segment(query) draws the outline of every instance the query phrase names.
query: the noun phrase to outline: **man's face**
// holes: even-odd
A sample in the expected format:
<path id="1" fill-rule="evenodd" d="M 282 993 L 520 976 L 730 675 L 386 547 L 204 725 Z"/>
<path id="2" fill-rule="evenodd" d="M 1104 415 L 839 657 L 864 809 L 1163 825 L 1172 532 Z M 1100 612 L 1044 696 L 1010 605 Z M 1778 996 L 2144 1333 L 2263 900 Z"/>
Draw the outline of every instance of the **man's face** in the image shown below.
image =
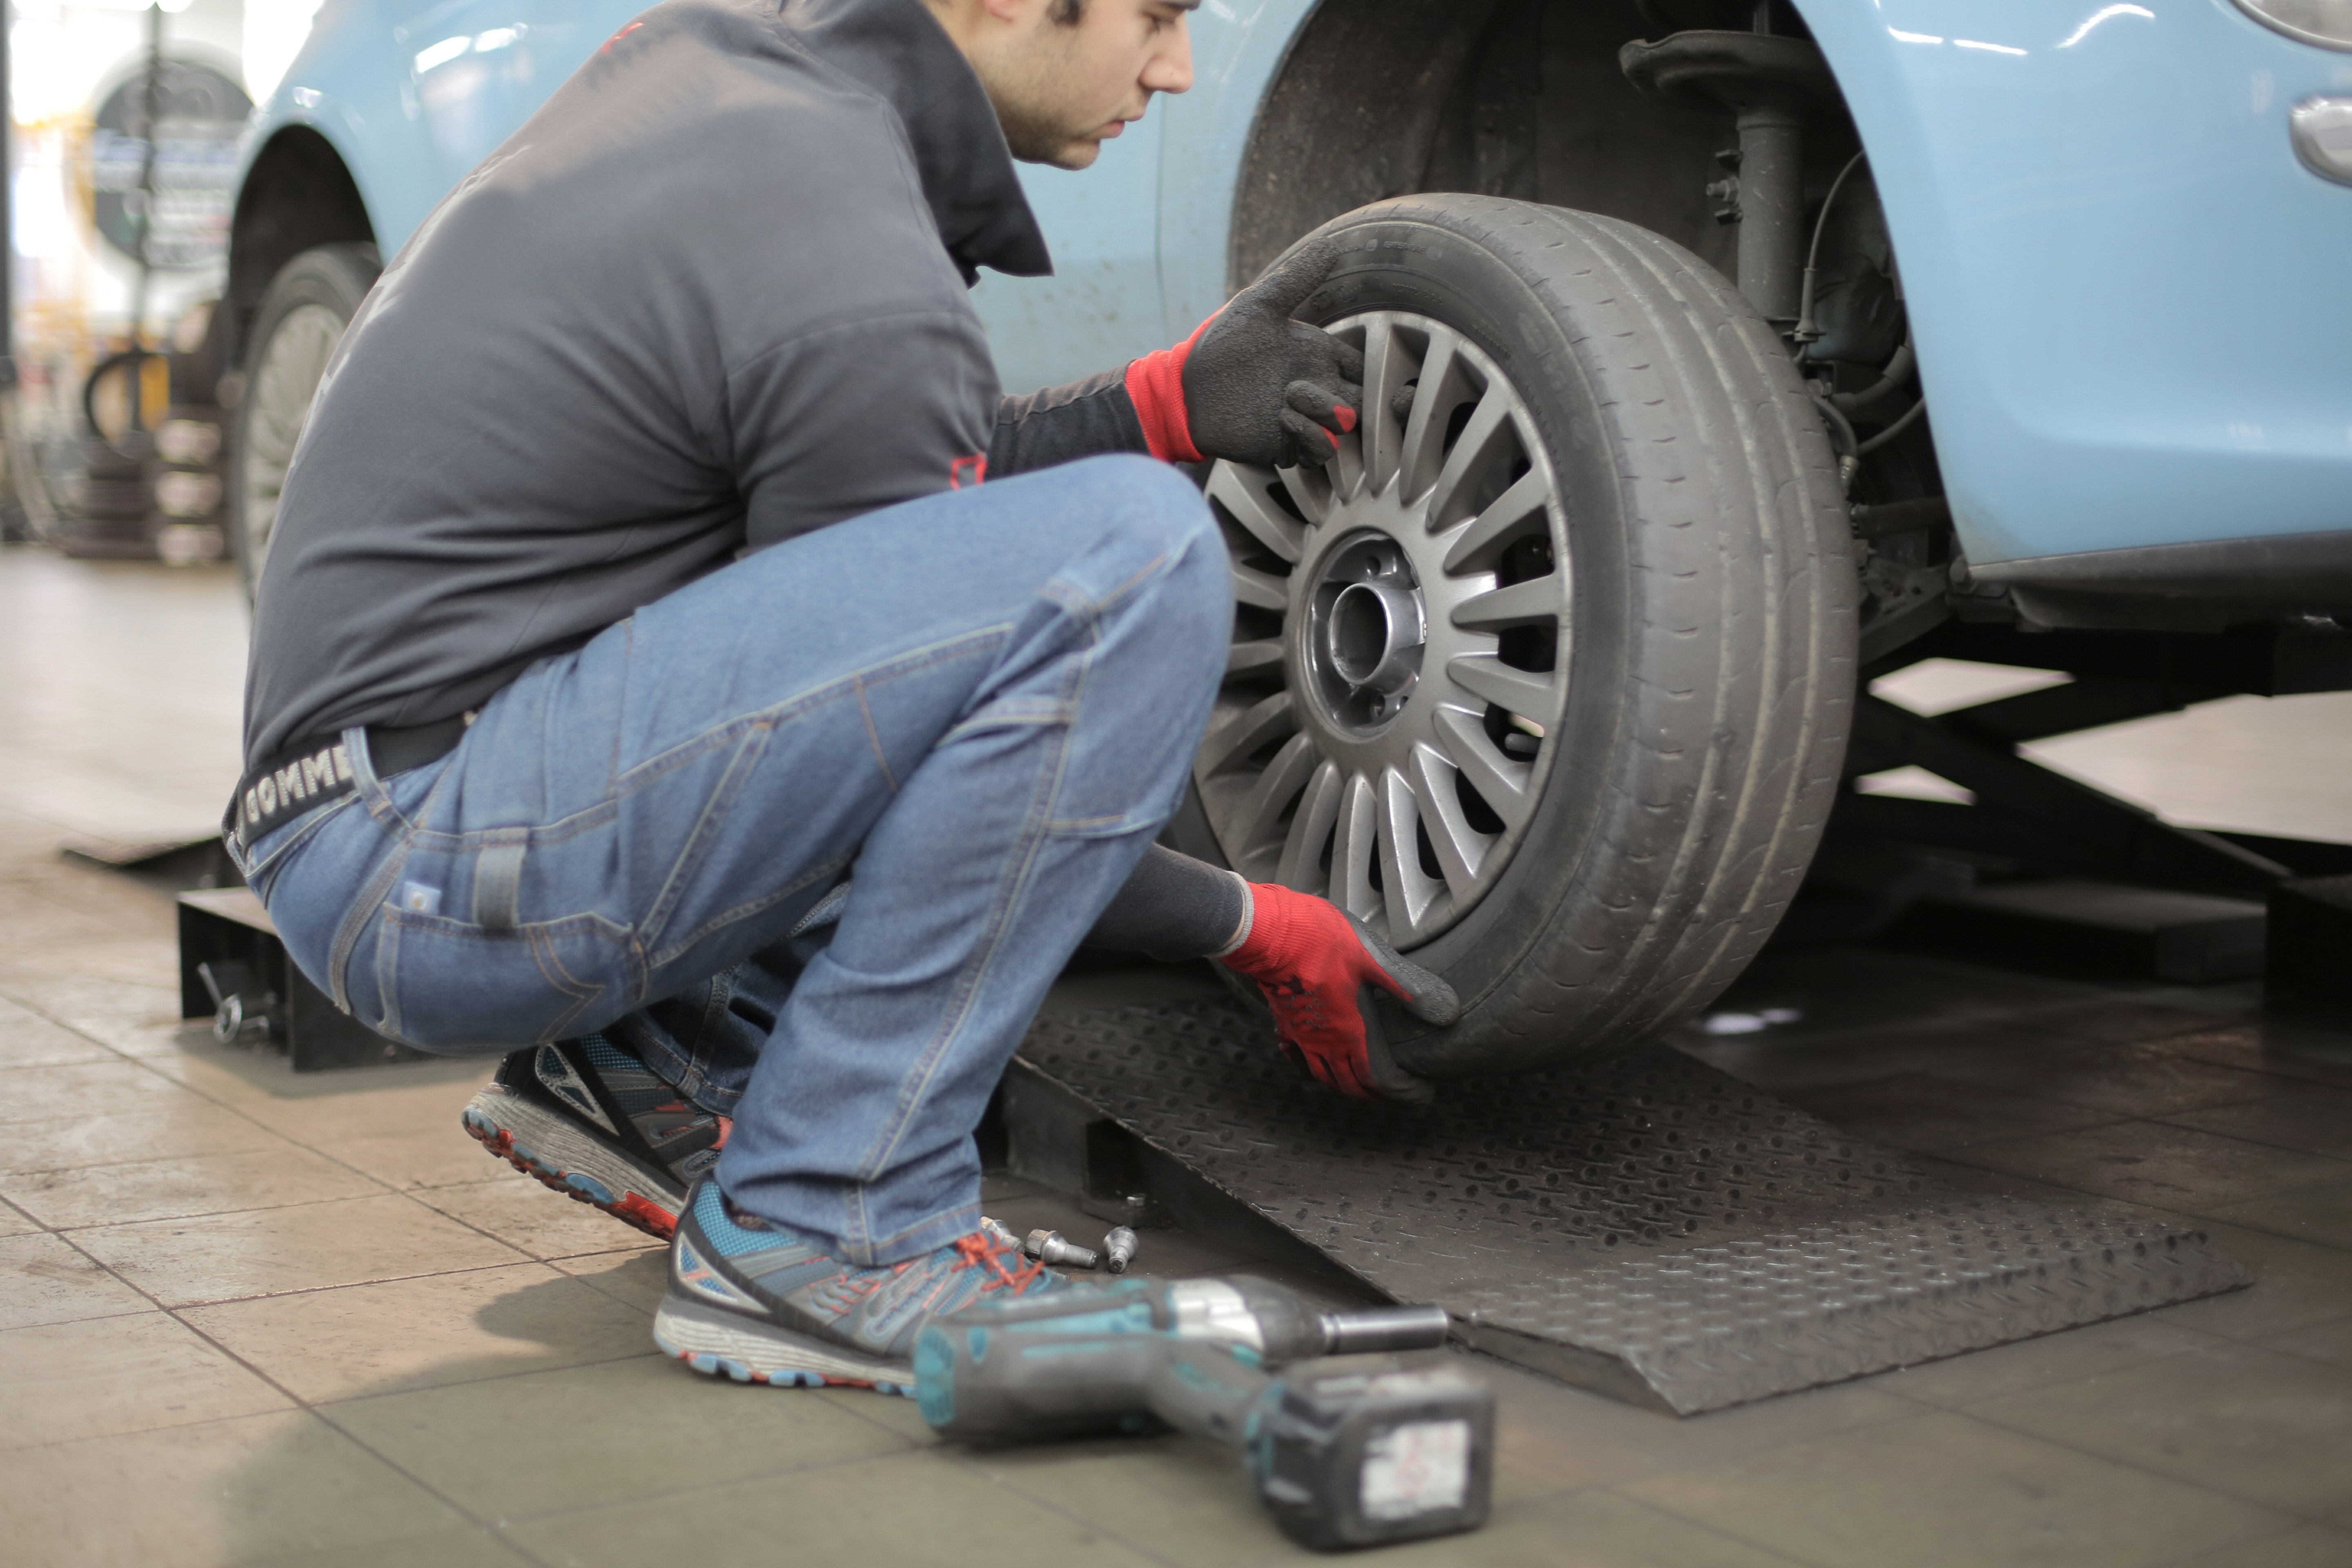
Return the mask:
<path id="1" fill-rule="evenodd" d="M 998 25 L 985 29 L 966 49 L 995 108 L 1014 157 L 1075 170 L 1088 167 L 1098 156 L 1101 142 L 1142 117 L 1153 92 L 1181 93 L 1190 87 L 1192 76 L 1187 17 L 1199 0 L 1087 0 L 1076 22 L 1057 20 L 1057 0 L 995 0 L 986 7 Z"/>

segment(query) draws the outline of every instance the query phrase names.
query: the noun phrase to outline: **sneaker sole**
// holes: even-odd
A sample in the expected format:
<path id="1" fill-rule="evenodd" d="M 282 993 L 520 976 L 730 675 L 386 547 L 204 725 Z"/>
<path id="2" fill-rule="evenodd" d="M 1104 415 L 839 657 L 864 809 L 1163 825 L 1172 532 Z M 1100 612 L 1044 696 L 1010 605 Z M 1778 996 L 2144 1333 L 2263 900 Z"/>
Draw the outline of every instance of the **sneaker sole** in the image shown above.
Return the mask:
<path id="1" fill-rule="evenodd" d="M 796 1331 L 674 1297 L 665 1298 L 654 1320 L 654 1340 L 663 1352 L 705 1375 L 778 1387 L 856 1386 L 900 1396 L 913 1396 L 915 1381 L 912 1364 L 827 1345 Z"/>
<path id="2" fill-rule="evenodd" d="M 493 1083 L 479 1090 L 462 1113 L 463 1128 L 490 1152 L 555 1191 L 596 1208 L 664 1242 L 672 1239 L 684 1194 L 645 1190 L 651 1184 L 641 1171 L 559 1115 Z"/>

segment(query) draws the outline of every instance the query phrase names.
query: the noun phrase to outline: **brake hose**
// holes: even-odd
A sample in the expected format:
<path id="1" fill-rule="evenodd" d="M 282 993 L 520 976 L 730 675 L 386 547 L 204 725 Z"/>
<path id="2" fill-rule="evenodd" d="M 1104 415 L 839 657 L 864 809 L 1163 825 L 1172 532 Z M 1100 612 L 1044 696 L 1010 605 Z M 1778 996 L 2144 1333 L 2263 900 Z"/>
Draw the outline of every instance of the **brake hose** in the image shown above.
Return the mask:
<path id="1" fill-rule="evenodd" d="M 1857 152 L 1846 163 L 1833 181 L 1818 216 L 1809 248 L 1802 279 L 1799 321 L 1790 335 L 1798 342 L 1809 345 L 1822 335 L 1812 320 L 1815 297 L 1815 281 L 1819 251 L 1824 236 L 1827 223 L 1842 188 L 1851 174 L 1866 158 L 1866 152 Z"/>
<path id="2" fill-rule="evenodd" d="M 1927 408 L 1927 400 L 1923 395 L 1902 416 L 1855 447 L 1856 457 L 1865 456 L 1884 447 L 1901 435 L 1922 417 Z"/>
<path id="3" fill-rule="evenodd" d="M 1908 382 L 1916 367 L 1916 355 L 1910 335 L 1906 332 L 1906 339 L 1884 368 L 1879 381 L 1857 392 L 1830 395 L 1829 401 L 1842 412 L 1849 415 L 1861 412 L 1895 392 Z"/>

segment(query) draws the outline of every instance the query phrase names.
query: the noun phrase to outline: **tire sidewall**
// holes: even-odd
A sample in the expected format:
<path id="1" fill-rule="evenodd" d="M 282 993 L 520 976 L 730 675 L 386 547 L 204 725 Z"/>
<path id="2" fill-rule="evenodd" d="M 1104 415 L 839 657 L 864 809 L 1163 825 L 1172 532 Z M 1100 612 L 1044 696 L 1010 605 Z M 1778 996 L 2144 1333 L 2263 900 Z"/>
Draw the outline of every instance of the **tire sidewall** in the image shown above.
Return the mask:
<path id="1" fill-rule="evenodd" d="M 245 461 L 249 449 L 248 428 L 254 405 L 252 379 L 265 360 L 270 341 L 290 314 L 307 305 L 320 305 L 336 312 L 346 329 L 381 269 L 380 255 L 373 245 L 353 243 L 320 247 L 299 254 L 280 269 L 266 292 L 256 315 L 244 360 L 248 381 L 230 422 L 230 542 L 249 604 L 257 589 L 258 570 L 250 545 Z"/>

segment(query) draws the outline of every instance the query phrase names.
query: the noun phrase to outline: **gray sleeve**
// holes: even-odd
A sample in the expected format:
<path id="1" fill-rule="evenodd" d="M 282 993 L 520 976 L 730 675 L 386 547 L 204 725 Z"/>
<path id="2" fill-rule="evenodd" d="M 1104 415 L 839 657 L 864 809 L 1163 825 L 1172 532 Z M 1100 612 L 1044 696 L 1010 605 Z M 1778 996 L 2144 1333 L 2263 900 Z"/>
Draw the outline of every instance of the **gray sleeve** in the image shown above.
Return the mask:
<path id="1" fill-rule="evenodd" d="M 713 442 L 745 502 L 747 547 L 755 550 L 860 514 L 971 482 L 990 446 L 1000 391 L 978 321 L 951 309 L 874 317 L 824 329 L 762 353 L 730 374 Z"/>
<path id="2" fill-rule="evenodd" d="M 999 406 L 990 449 L 991 474 L 1022 473 L 1105 452 L 1149 453 L 1150 445 L 1124 381 L 1124 371 L 1113 371 L 1025 395 L 1003 397 Z"/>

